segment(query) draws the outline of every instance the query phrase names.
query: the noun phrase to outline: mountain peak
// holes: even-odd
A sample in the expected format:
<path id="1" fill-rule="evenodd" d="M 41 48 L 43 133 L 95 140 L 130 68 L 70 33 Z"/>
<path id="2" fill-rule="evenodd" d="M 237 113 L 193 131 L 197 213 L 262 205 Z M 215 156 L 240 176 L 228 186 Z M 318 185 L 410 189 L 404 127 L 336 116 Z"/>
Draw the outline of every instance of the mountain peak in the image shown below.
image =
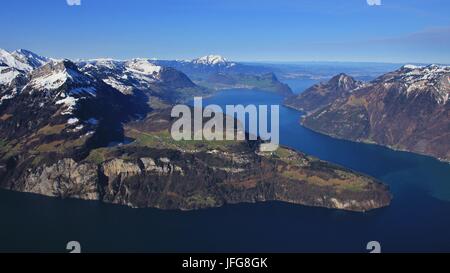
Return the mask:
<path id="1" fill-rule="evenodd" d="M 334 81 L 338 82 L 339 81 L 352 80 L 354 79 L 350 76 L 344 73 L 339 73 L 341 74 L 338 74 L 332 77 L 330 81 Z"/>
<path id="2" fill-rule="evenodd" d="M 227 64 L 228 62 L 229 61 L 225 58 L 219 55 L 207 55 L 193 60 L 192 62 L 198 64 L 210 65 Z"/>
<path id="3" fill-rule="evenodd" d="M 159 74 L 162 69 L 162 67 L 154 64 L 152 63 L 147 59 L 131 59 L 133 60 L 127 62 L 126 65 L 127 69 L 132 71 L 135 72 L 143 74 L 150 75 Z"/>
<path id="4" fill-rule="evenodd" d="M 407 64 L 403 66 L 402 65 L 401 69 L 406 70 L 412 70 L 421 68 L 424 66 L 420 66 L 412 64 Z"/>
<path id="5" fill-rule="evenodd" d="M 54 90 L 59 88 L 69 81 L 70 82 L 80 84 L 89 84 L 90 80 L 87 76 L 80 72 L 75 64 L 71 60 L 63 59 L 65 60 L 52 61 L 42 66 L 35 70 L 31 74 L 31 80 L 29 86 L 39 89 L 48 90 Z"/>
<path id="6" fill-rule="evenodd" d="M 16 50 L 12 52 L 7 51 L 0 48 L 0 63 L 5 65 L 25 72 L 29 72 L 43 65 L 49 61 L 49 59 L 38 55 L 30 51 L 23 49 Z"/>
<path id="7" fill-rule="evenodd" d="M 306 112 L 311 113 L 323 108 L 341 98 L 346 96 L 355 90 L 365 85 L 364 83 L 356 80 L 352 77 L 343 73 L 341 73 L 331 78 L 329 81 L 316 84 L 302 92 L 296 97 L 286 102 L 289 106 Z"/>
<path id="8" fill-rule="evenodd" d="M 450 66 L 431 64 L 426 66 L 406 65 L 395 71 L 386 74 L 373 81 L 376 83 L 382 83 L 386 85 L 401 85 L 398 89 L 408 96 L 429 93 L 433 95 L 437 103 L 444 104 L 449 100 L 450 88 Z"/>
<path id="9" fill-rule="evenodd" d="M 361 82 L 357 81 L 352 77 L 344 73 L 340 73 L 329 80 L 328 84 L 338 89 L 341 89 L 347 91 L 354 89 L 361 85 Z"/>

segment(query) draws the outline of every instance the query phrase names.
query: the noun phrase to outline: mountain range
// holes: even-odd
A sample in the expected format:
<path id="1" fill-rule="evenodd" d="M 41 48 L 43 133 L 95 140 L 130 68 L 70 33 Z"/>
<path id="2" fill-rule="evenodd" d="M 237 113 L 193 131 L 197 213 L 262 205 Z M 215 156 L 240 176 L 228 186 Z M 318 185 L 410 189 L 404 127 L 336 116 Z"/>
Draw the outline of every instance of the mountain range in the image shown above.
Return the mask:
<path id="1" fill-rule="evenodd" d="M 99 60 L 77 61 L 49 59 L 27 51 L 21 50 L 13 52 L 0 51 L 0 188 L 55 197 L 94 200 L 136 207 L 152 207 L 164 209 L 193 209 L 220 206 L 227 203 L 252 202 L 275 200 L 299 204 L 357 211 L 365 211 L 389 205 L 391 198 L 388 188 L 376 179 L 320 160 L 282 146 L 275 152 L 264 152 L 259 149 L 261 141 L 175 141 L 171 138 L 170 129 L 174 119 L 170 117 L 171 106 L 181 101 L 189 100 L 195 95 L 212 94 L 208 88 L 198 86 L 188 75 L 171 66 L 166 66 L 147 59 L 135 59 L 123 61 L 105 59 Z M 191 62 L 193 66 L 224 66 L 221 58 L 207 58 Z"/>
<path id="2" fill-rule="evenodd" d="M 449 101 L 450 89 L 450 67 L 439 65 L 418 66 L 412 65 L 405 65 L 399 69 L 385 74 L 369 82 L 360 82 L 347 75 L 337 75 L 327 82 L 315 85 L 299 95 L 286 100 L 286 105 L 305 111 L 307 115 L 302 118 L 303 125 L 318 132 L 340 138 L 383 145 L 395 149 L 409 151 L 435 157 L 450 162 L 450 105 Z"/>
<path id="3" fill-rule="evenodd" d="M 219 55 L 210 55 L 191 60 L 172 61 L 154 60 L 153 63 L 164 66 L 172 67 L 188 75 L 196 84 L 216 90 L 236 88 L 245 89 L 254 89 L 277 93 L 283 95 L 291 95 L 292 91 L 288 85 L 280 82 L 274 72 L 274 68 L 261 65 L 252 65 L 229 61 L 225 58 Z"/>

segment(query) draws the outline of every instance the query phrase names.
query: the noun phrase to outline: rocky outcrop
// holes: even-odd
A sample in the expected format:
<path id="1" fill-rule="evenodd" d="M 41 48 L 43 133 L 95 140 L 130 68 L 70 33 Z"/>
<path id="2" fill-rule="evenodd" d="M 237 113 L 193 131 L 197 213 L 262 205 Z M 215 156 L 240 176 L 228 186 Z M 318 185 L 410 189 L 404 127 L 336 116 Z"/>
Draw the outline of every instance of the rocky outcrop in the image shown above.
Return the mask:
<path id="1" fill-rule="evenodd" d="M 98 187 L 98 173 L 96 165 L 86 163 L 82 164 L 77 163 L 72 159 L 65 158 L 67 159 L 60 160 L 56 163 L 48 166 L 42 166 L 35 169 L 28 169 L 25 173 L 22 179 L 24 181 L 18 185 L 23 185 L 23 188 L 15 189 L 20 191 L 40 194 L 48 196 L 61 197 L 66 197 L 90 200 L 99 200 Z"/>
<path id="2" fill-rule="evenodd" d="M 127 162 L 121 159 L 113 159 L 111 160 L 106 162 L 101 165 L 102 171 L 105 176 L 113 180 L 119 176 L 123 177 L 127 177 L 137 175 L 141 173 L 141 170 L 137 164 L 131 162 Z"/>
<path id="3" fill-rule="evenodd" d="M 183 176 L 184 174 L 183 169 L 179 166 L 170 163 L 170 159 L 166 158 L 160 158 L 159 161 L 160 164 L 158 164 L 151 158 L 146 157 L 148 158 L 140 158 L 140 161 L 143 165 L 143 171 L 148 172 L 155 172 L 162 175 L 168 175 L 174 173 L 172 172 L 176 172 Z"/>

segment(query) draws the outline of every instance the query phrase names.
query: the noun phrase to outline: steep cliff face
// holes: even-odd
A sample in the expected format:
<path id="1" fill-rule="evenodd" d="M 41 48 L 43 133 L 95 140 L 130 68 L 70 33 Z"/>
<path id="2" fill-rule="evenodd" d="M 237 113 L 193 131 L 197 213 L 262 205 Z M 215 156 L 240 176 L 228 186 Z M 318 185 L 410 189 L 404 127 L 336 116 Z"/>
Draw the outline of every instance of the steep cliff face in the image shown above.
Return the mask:
<path id="1" fill-rule="evenodd" d="M 302 122 L 306 126 L 316 131 L 337 137 L 351 140 L 376 143 L 394 148 L 432 156 L 449 161 L 450 157 L 450 143 L 448 139 L 450 132 L 450 105 L 449 101 L 450 87 L 449 77 L 450 73 L 450 68 L 432 65 L 425 67 L 405 66 L 398 70 L 384 75 L 362 87 L 352 90 L 345 96 L 337 99 L 304 118 Z"/>
<path id="2" fill-rule="evenodd" d="M 97 166 L 93 164 L 80 164 L 69 158 L 65 158 L 51 165 L 40 166 L 35 169 L 27 169 L 22 177 L 23 181 L 17 184 L 23 186 L 18 188 L 12 188 L 15 190 L 63 198 L 68 197 L 89 200 L 99 200 L 98 187 L 98 175 Z"/>

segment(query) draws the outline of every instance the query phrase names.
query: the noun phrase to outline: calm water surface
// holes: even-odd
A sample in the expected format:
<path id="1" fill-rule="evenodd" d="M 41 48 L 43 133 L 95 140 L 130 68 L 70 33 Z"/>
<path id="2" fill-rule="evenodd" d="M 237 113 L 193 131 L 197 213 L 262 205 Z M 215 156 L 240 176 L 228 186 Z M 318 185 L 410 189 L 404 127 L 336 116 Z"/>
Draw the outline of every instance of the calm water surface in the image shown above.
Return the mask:
<path id="1" fill-rule="evenodd" d="M 143 252 L 215 251 L 220 252 L 327 252 L 331 251 L 346 252 L 364 252 L 368 241 L 377 240 L 382 244 L 382 251 L 390 252 L 403 251 L 450 251 L 450 165 L 431 158 L 404 152 L 393 151 L 382 147 L 339 140 L 315 133 L 299 125 L 300 111 L 280 107 L 280 127 L 281 143 L 321 158 L 376 177 L 389 185 L 394 196 L 391 206 L 366 213 L 356 213 L 286 204 L 277 202 L 250 204 L 228 205 L 221 208 L 185 212 L 150 209 L 131 209 L 126 207 L 76 200 L 62 200 L 14 192 L 0 191 L 0 251 L 47 251 L 64 252 L 66 243 L 72 240 L 78 240 L 86 252 L 110 251 Z M 281 104 L 282 98 L 276 95 L 252 91 L 233 90 L 224 92 L 206 100 L 205 104 Z"/>

